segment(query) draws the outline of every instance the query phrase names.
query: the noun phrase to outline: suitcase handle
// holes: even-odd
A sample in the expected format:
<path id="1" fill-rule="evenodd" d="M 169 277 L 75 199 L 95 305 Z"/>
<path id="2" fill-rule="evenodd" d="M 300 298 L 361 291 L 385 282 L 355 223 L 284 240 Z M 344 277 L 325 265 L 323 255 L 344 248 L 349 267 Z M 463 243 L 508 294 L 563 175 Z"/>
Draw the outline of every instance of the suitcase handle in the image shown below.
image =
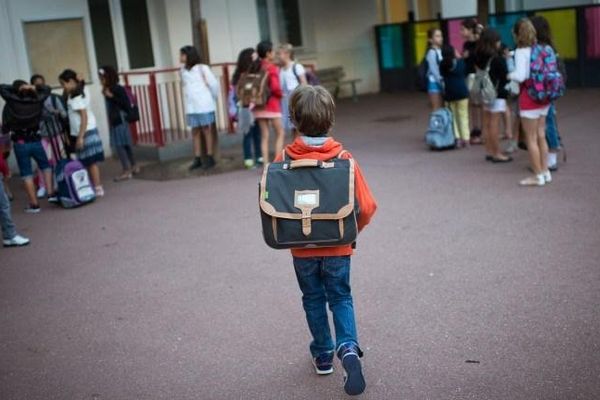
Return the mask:
<path id="1" fill-rule="evenodd" d="M 319 160 L 313 159 L 300 159 L 298 160 L 294 160 L 289 163 L 289 169 L 303 168 L 314 167 L 321 167 L 323 166 L 323 162 Z"/>

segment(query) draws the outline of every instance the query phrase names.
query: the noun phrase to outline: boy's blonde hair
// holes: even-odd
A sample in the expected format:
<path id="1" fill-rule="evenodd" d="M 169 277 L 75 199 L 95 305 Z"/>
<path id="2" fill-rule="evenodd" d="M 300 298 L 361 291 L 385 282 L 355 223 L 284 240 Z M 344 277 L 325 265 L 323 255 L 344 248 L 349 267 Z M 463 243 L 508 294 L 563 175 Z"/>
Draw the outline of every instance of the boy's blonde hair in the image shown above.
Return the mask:
<path id="1" fill-rule="evenodd" d="M 333 126 L 335 119 L 335 103 L 332 96 L 326 89 L 321 86 L 301 85 L 295 89 L 290 98 L 289 105 L 289 112 L 291 120 L 301 134 L 315 137 L 327 135 Z"/>
<path id="2" fill-rule="evenodd" d="M 517 46 L 520 48 L 533 46 L 536 42 L 536 38 L 537 36 L 536 31 L 531 21 L 527 18 L 523 18 L 516 22 L 514 27 L 513 32 L 516 38 Z"/>
<path id="3" fill-rule="evenodd" d="M 288 43 L 282 43 L 278 48 L 278 49 L 287 53 L 290 55 L 290 59 L 293 60 L 294 60 L 294 49 L 292 44 Z"/>

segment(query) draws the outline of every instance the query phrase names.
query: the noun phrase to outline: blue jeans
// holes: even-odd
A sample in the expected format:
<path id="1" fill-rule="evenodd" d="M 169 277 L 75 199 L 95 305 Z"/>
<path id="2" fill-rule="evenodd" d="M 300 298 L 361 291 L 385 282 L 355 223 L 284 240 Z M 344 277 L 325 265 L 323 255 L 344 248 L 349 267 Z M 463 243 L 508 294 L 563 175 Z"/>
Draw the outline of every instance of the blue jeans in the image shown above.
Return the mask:
<path id="1" fill-rule="evenodd" d="M 16 229 L 11 217 L 10 206 L 10 202 L 5 192 L 4 185 L 2 179 L 0 179 L 0 225 L 3 239 L 8 240 L 14 238 L 17 234 Z"/>
<path id="2" fill-rule="evenodd" d="M 46 153 L 42 144 L 41 139 L 37 141 L 20 143 L 20 142 L 14 143 L 14 151 L 21 177 L 24 179 L 31 179 L 33 175 L 33 171 L 31 161 L 31 157 L 35 160 L 38 166 L 39 170 L 44 172 L 51 169 Z"/>
<path id="3" fill-rule="evenodd" d="M 550 106 L 548 113 L 546 117 L 546 139 L 550 150 L 559 150 L 561 141 L 556 122 L 556 110 L 553 102 Z"/>
<path id="4" fill-rule="evenodd" d="M 250 128 L 249 131 L 244 134 L 243 140 L 243 144 L 244 160 L 253 160 L 258 161 L 258 159 L 262 157 L 261 146 L 261 134 L 259 125 L 255 122 Z M 252 147 L 254 147 L 254 157 L 252 157 Z"/>
<path id="5" fill-rule="evenodd" d="M 350 283 L 350 255 L 340 257 L 328 257 L 300 258 L 294 257 L 293 261 L 298 282 L 303 295 L 302 300 L 309 328 L 313 338 L 310 348 L 312 356 L 316 357 L 323 353 L 337 350 L 342 344 L 352 343 L 358 346 L 357 332 Z M 326 307 L 327 302 L 332 313 L 335 328 L 336 340 L 335 348 L 331 335 Z"/>

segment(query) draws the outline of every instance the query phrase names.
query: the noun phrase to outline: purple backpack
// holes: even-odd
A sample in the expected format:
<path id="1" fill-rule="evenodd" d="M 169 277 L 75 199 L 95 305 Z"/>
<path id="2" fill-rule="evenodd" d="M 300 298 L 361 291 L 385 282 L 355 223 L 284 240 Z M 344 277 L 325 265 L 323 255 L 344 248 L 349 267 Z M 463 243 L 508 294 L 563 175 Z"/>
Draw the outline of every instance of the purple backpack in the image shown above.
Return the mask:
<path id="1" fill-rule="evenodd" d="M 527 93 L 531 99 L 538 103 L 546 104 L 557 99 L 563 95 L 565 90 L 565 86 L 563 78 L 558 69 L 558 64 L 556 54 L 550 45 L 532 45 L 531 51 L 530 66 L 530 77 L 526 84 L 527 89 Z"/>

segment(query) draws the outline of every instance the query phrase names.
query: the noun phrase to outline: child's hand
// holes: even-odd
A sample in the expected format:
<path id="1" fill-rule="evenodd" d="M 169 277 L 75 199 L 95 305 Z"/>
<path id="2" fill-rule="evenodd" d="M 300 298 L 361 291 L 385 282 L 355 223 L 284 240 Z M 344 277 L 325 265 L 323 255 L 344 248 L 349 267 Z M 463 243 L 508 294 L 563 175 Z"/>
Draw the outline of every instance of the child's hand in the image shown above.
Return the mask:
<path id="1" fill-rule="evenodd" d="M 78 137 L 76 143 L 76 148 L 77 150 L 81 150 L 84 146 L 84 142 L 83 137 Z"/>
<path id="2" fill-rule="evenodd" d="M 113 96 L 113 94 L 110 89 L 110 88 L 104 88 L 103 91 L 104 96 L 110 98 L 114 97 Z"/>

